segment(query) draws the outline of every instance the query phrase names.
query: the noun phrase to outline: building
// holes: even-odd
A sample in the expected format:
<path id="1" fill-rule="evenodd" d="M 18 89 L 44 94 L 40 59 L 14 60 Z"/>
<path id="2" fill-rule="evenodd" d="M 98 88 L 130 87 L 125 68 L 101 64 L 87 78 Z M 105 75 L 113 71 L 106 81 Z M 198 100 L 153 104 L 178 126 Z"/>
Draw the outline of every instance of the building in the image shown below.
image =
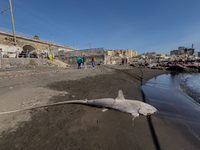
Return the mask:
<path id="1" fill-rule="evenodd" d="M 151 58 L 156 56 L 157 55 L 156 52 L 149 52 L 141 54 L 142 56 L 143 54 L 146 58 L 147 57 Z"/>
<path id="2" fill-rule="evenodd" d="M 193 45 L 192 43 L 192 48 L 187 49 L 189 48 L 185 48 L 185 46 L 181 46 L 177 48 L 179 49 L 177 50 L 170 51 L 170 55 L 186 55 L 184 54 L 190 55 L 194 55 L 194 50 Z"/>
<path id="3" fill-rule="evenodd" d="M 122 49 L 120 50 L 119 48 L 118 50 L 114 50 L 114 52 L 120 54 L 124 54 L 124 50 Z"/>
<path id="4" fill-rule="evenodd" d="M 178 47 L 178 55 L 180 55 L 184 54 L 185 50 L 185 47 L 183 45 L 182 47 Z"/>
<path id="5" fill-rule="evenodd" d="M 165 58 L 166 56 L 166 54 L 157 54 L 157 57 L 161 58 Z"/>
<path id="6" fill-rule="evenodd" d="M 173 55 L 178 55 L 178 50 L 172 50 L 174 51 L 170 51 L 170 55 L 172 56 Z"/>
<path id="7" fill-rule="evenodd" d="M 125 50 L 125 55 L 129 57 L 134 57 L 138 55 L 137 53 L 138 52 L 130 49 L 126 49 L 128 50 Z"/>
<path id="8" fill-rule="evenodd" d="M 198 57 L 200 57 L 200 52 L 198 52 Z"/>
<path id="9" fill-rule="evenodd" d="M 134 55 L 134 51 L 130 49 L 126 49 L 124 52 L 124 55 L 128 57 L 133 57 Z"/>
<path id="10" fill-rule="evenodd" d="M 112 50 L 106 50 L 107 55 L 110 56 L 114 56 L 115 54 L 116 53 Z"/>
<path id="11" fill-rule="evenodd" d="M 120 49 L 112 51 L 114 52 L 113 56 L 120 57 L 126 57 L 124 56 L 129 57 L 134 57 L 138 55 L 137 51 L 136 51 L 129 49 L 123 50 L 122 48 L 121 50 Z"/>
<path id="12" fill-rule="evenodd" d="M 184 53 L 189 55 L 193 55 L 194 53 L 194 49 L 193 48 L 189 48 L 188 50 L 186 47 Z"/>
<path id="13" fill-rule="evenodd" d="M 133 51 L 133 57 L 138 56 L 138 55 L 137 51 Z"/>
<path id="14" fill-rule="evenodd" d="M 144 59 L 146 56 L 142 54 L 139 56 Z"/>

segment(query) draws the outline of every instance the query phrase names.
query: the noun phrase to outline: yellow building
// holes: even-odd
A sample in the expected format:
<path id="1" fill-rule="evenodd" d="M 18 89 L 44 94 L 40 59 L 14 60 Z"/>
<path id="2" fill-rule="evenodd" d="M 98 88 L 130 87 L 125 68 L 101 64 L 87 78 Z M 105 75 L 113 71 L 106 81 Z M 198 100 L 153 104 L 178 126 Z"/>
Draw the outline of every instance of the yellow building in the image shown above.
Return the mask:
<path id="1" fill-rule="evenodd" d="M 130 57 L 134 56 L 133 55 L 133 50 L 129 49 L 126 49 L 125 52 L 125 56 Z"/>
<path id="2" fill-rule="evenodd" d="M 128 57 L 132 57 L 137 56 L 137 52 L 133 50 L 129 49 L 126 49 L 125 51 L 125 55 Z"/>
<path id="3" fill-rule="evenodd" d="M 137 51 L 134 51 L 136 57 L 137 55 L 138 57 L 138 55 Z"/>
<path id="4" fill-rule="evenodd" d="M 167 54 L 157 54 L 157 57 L 164 58 L 166 55 Z"/>
<path id="5" fill-rule="evenodd" d="M 112 50 L 106 50 L 108 56 L 114 56 L 114 51 Z"/>

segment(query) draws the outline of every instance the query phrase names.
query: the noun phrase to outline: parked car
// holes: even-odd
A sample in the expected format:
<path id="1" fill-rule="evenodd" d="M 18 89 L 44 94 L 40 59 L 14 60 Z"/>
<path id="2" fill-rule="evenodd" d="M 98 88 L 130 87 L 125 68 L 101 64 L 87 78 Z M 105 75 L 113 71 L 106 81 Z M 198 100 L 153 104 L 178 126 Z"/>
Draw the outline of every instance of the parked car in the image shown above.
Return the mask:
<path id="1" fill-rule="evenodd" d="M 7 52 L 4 52 L 3 57 L 4 58 L 9 58 L 9 56 Z"/>
<path id="2" fill-rule="evenodd" d="M 15 58 L 16 56 L 15 52 L 8 52 L 9 58 Z"/>
<path id="3" fill-rule="evenodd" d="M 15 58 L 16 56 L 15 52 L 4 52 L 3 57 L 4 58 Z"/>
<path id="4" fill-rule="evenodd" d="M 42 57 L 43 58 L 48 58 L 49 60 L 49 52 L 48 51 L 44 51 L 41 53 Z"/>
<path id="5" fill-rule="evenodd" d="M 38 58 L 36 53 L 34 52 L 32 53 L 30 53 L 30 58 Z"/>
<path id="6" fill-rule="evenodd" d="M 26 58 L 26 54 L 25 51 L 23 51 L 19 54 L 19 58 Z"/>

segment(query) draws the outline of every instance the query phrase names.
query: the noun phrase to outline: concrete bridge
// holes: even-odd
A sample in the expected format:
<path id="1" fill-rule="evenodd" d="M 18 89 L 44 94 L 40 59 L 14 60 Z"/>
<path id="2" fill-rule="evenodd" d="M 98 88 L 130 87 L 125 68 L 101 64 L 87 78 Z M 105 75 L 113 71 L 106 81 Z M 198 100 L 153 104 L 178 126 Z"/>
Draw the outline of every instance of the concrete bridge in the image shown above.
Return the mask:
<path id="1" fill-rule="evenodd" d="M 4 29 L 5 28 L 0 28 L 0 49 L 2 49 L 2 53 L 4 54 L 4 52 L 15 52 L 18 48 L 20 51 L 25 50 L 25 51 L 27 50 L 30 52 L 28 53 L 35 51 L 39 51 L 40 53 L 43 51 L 50 51 L 52 47 L 53 48 L 55 52 L 55 48 L 58 51 L 62 50 L 66 51 L 70 51 L 75 50 L 77 49 L 71 48 L 68 46 L 55 43 L 53 43 L 50 41 L 40 39 L 38 40 L 33 38 L 33 36 L 31 36 L 16 32 L 16 45 L 14 42 L 14 38 L 12 32 L 12 30 Z"/>

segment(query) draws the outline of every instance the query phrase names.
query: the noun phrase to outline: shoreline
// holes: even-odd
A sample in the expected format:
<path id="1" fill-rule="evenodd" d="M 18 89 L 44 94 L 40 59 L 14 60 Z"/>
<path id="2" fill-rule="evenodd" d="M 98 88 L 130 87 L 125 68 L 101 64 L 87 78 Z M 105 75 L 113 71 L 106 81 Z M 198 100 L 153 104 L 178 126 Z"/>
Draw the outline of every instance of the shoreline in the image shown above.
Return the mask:
<path id="1" fill-rule="evenodd" d="M 195 101 L 200 104 L 199 93 L 197 93 L 191 89 L 187 86 L 186 87 L 186 83 L 188 79 L 187 77 L 186 79 L 181 81 L 180 86 L 180 90 L 189 96 Z"/>
<path id="2" fill-rule="evenodd" d="M 141 116 L 135 119 L 133 127 L 132 124 L 132 116 L 129 114 L 111 110 L 102 113 L 102 109 L 83 105 L 75 105 L 71 104 L 65 105 L 47 107 L 33 110 L 22 113 L 18 113 L 11 115 L 4 116 L 7 121 L 3 122 L 1 115 L 0 118 L 0 124 L 9 125 L 8 120 L 12 118 L 18 119 L 29 113 L 30 118 L 24 121 L 22 120 L 15 124 L 15 130 L 4 131 L 2 135 L 0 145 L 2 149 L 62 149 L 120 149 L 155 149 L 155 139 L 152 137 L 151 130 L 147 121 L 147 117 Z M 78 69 L 30 77 L 18 78 L 22 80 L 20 81 L 13 79 L 9 82 L 15 83 L 27 80 L 31 83 L 13 86 L 14 90 L 10 92 L 10 96 L 18 86 L 17 92 L 20 94 L 19 90 L 26 88 L 27 92 L 26 96 L 31 96 L 33 100 L 36 96 L 42 96 L 43 98 L 36 105 L 43 103 L 49 103 L 69 100 L 82 99 L 117 98 L 118 90 L 122 90 L 126 99 L 130 99 L 143 101 L 143 95 L 140 86 L 153 77 L 167 73 L 169 71 L 147 69 L 147 68 L 142 69 L 143 73 L 143 80 L 141 80 L 141 73 L 140 69 L 127 66 L 121 66 L 115 65 L 112 69 L 104 66 L 98 66 L 94 69 Z M 163 136 L 163 132 L 167 132 L 164 122 L 156 115 L 151 115 L 152 120 L 155 127 L 157 136 Z M 176 140 L 187 142 L 180 138 L 176 138 L 179 134 L 173 137 L 170 137 L 170 141 L 159 138 L 160 146 L 165 147 L 166 142 L 176 148 L 183 146 L 178 144 L 174 145 Z M 30 95 L 30 91 L 34 92 L 34 89 L 40 88 L 41 91 L 34 95 Z M 46 89 L 47 94 L 53 93 L 48 99 L 48 101 L 44 100 L 45 96 L 44 95 Z M 141 138 L 146 140 L 144 145 L 143 142 L 139 142 Z M 5 106 L 9 109 L 14 108 L 10 106 Z M 165 134 L 165 136 L 171 136 L 171 134 Z M 146 102 L 150 103 L 146 98 Z M 32 80 L 37 82 L 31 82 Z M 46 78 L 49 80 L 44 80 Z M 15 95 L 16 97 L 20 95 Z"/>

